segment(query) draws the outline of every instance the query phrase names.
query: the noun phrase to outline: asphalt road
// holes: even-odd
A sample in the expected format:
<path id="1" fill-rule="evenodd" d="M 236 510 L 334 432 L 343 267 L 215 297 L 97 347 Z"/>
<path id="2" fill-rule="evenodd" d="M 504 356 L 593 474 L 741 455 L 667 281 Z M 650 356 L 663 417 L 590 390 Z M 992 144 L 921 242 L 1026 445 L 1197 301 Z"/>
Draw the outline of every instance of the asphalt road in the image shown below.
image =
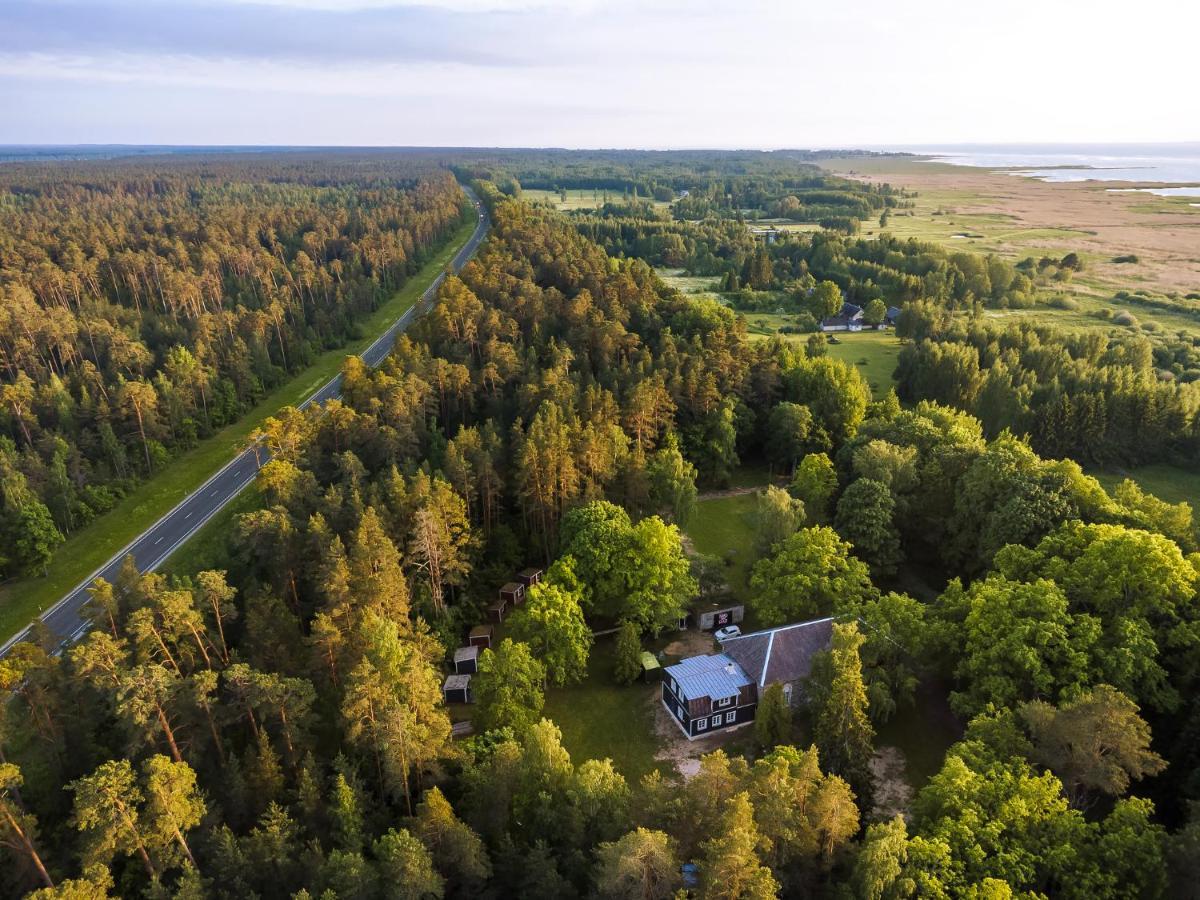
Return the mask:
<path id="1" fill-rule="evenodd" d="M 40 616 L 53 634 L 64 642 L 76 641 L 89 626 L 80 612 L 89 598 L 88 589 L 98 576 L 113 581 L 127 555 L 132 554 L 139 570 L 143 572 L 154 570 L 214 515 L 229 503 L 254 480 L 258 470 L 270 458 L 265 452 L 251 448 L 240 454 L 59 601 Z M 369 366 L 376 366 L 391 352 L 396 338 L 415 318 L 431 306 L 445 277 L 444 271 L 410 308 L 360 355 Z M 451 261 L 449 268 L 456 274 L 473 255 L 486 235 L 490 222 L 475 193 L 463 186 L 478 211 L 477 226 L 471 237 Z M 340 373 L 301 404 L 301 408 L 340 397 L 341 379 Z M 0 657 L 29 634 L 28 628 L 0 647 Z"/>

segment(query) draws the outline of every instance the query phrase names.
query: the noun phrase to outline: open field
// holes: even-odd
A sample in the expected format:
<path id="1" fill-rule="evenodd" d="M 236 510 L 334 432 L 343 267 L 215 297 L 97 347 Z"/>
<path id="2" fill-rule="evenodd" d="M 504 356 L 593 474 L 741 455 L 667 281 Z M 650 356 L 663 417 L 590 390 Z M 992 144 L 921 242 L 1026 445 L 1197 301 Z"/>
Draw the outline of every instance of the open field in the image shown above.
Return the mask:
<path id="1" fill-rule="evenodd" d="M 1200 508 L 1200 472 L 1166 464 L 1155 464 L 1123 470 L 1091 472 L 1109 491 L 1126 478 L 1131 478 L 1144 490 L 1169 503 L 1188 502 L 1195 509 Z"/>
<path id="2" fill-rule="evenodd" d="M 596 209 L 602 206 L 606 201 L 617 202 L 624 199 L 624 195 L 618 191 L 606 191 L 599 189 L 583 188 L 585 189 L 567 189 L 564 201 L 562 192 L 538 189 L 521 189 L 521 199 L 532 203 L 546 202 L 561 210 L 579 210 Z M 670 202 L 653 200 L 649 198 L 639 197 L 640 200 L 647 200 L 660 210 L 670 207 Z"/>
<path id="3" fill-rule="evenodd" d="M 1050 183 L 1008 172 L 936 163 L 915 158 L 850 158 L 825 160 L 822 165 L 829 170 L 876 183 L 885 182 L 917 192 L 913 210 L 896 210 L 885 231 L 901 237 L 912 237 L 984 252 L 995 252 L 1014 260 L 1033 255 L 1062 255 L 1070 251 L 1080 252 L 1087 264 L 1086 277 L 1075 282 L 1076 291 L 1111 293 L 1116 289 L 1141 287 L 1161 291 L 1200 289 L 1200 207 L 1191 206 L 1187 198 L 1165 198 L 1143 193 L 1113 193 L 1108 189 L 1138 186 L 1120 182 L 1074 182 Z M 1135 264 L 1112 263 L 1114 257 L 1132 253 L 1140 258 Z M 864 223 L 864 234 L 879 233 L 878 223 Z"/>
<path id="4" fill-rule="evenodd" d="M 444 246 L 403 288 L 362 321 L 361 338 L 342 348 L 325 352 L 313 364 L 265 397 L 258 405 L 239 420 L 173 460 L 123 498 L 112 510 L 73 534 L 57 551 L 46 577 L 14 580 L 0 588 L 0 641 L 5 641 L 72 589 L 221 468 L 245 446 L 252 431 L 283 407 L 300 403 L 339 372 L 345 356 L 363 352 L 385 328 L 409 308 L 469 238 L 476 224 L 471 218 L 451 237 Z"/>
<path id="5" fill-rule="evenodd" d="M 876 399 L 882 398 L 894 384 L 893 376 L 902 345 L 892 331 L 865 331 L 854 333 L 837 333 L 826 336 L 838 339 L 838 344 L 828 344 L 829 355 L 857 367 L 869 384 Z M 788 341 L 804 344 L 811 335 L 803 333 L 777 334 L 780 327 L 791 323 L 794 317 L 786 315 L 747 313 L 746 318 L 749 334 L 753 337 L 779 336 Z"/>

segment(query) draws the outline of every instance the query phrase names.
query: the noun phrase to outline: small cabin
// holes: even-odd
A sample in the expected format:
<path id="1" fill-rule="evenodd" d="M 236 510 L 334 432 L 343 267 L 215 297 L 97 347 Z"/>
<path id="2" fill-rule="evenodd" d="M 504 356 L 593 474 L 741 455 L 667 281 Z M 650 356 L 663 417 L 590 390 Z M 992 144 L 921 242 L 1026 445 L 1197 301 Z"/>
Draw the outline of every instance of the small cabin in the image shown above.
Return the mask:
<path id="1" fill-rule="evenodd" d="M 688 658 L 663 670 L 662 703 L 688 739 L 692 740 L 715 731 L 736 727 L 753 721 L 758 703 L 757 685 L 733 659 L 723 653 Z"/>
<path id="2" fill-rule="evenodd" d="M 481 648 L 476 645 L 469 645 L 455 649 L 453 657 L 455 674 L 475 674 L 478 669 L 478 661 Z"/>
<path id="3" fill-rule="evenodd" d="M 519 582 L 508 582 L 500 588 L 499 595 L 500 599 L 508 604 L 515 606 L 521 604 L 525 597 L 525 585 Z"/>
<path id="4" fill-rule="evenodd" d="M 530 587 L 541 582 L 543 570 L 535 567 L 531 567 L 521 570 L 517 575 L 517 580 L 526 587 Z"/>
<path id="5" fill-rule="evenodd" d="M 446 703 L 473 703 L 470 686 L 471 676 L 467 675 L 454 674 L 446 677 L 443 687 L 444 698 Z"/>
<path id="6" fill-rule="evenodd" d="M 712 631 L 733 624 L 740 624 L 744 618 L 744 604 L 728 603 L 721 605 L 714 605 L 698 609 L 697 614 L 698 628 L 703 631 Z"/>
<path id="7" fill-rule="evenodd" d="M 491 648 L 495 628 L 491 625 L 477 625 L 470 630 L 468 637 L 468 644 L 480 648 L 480 650 Z"/>
<path id="8" fill-rule="evenodd" d="M 489 605 L 487 612 L 489 620 L 495 623 L 501 623 L 507 611 L 508 602 L 502 598 Z"/>

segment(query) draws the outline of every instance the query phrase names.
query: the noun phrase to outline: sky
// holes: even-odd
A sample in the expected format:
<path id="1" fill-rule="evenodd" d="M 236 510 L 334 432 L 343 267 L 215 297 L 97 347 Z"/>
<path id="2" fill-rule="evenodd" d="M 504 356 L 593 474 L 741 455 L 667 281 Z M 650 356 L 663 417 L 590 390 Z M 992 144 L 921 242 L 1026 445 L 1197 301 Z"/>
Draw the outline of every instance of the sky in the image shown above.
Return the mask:
<path id="1" fill-rule="evenodd" d="M 1139 142 L 1200 140 L 1200 89 L 1188 46 L 1200 31 L 1200 4 L 1183 0 L 746 0 L 734 3 L 698 0 L 246 0 L 0 0 L 0 143 L 68 143 L 621 147 L 849 147 L 977 142 Z"/>

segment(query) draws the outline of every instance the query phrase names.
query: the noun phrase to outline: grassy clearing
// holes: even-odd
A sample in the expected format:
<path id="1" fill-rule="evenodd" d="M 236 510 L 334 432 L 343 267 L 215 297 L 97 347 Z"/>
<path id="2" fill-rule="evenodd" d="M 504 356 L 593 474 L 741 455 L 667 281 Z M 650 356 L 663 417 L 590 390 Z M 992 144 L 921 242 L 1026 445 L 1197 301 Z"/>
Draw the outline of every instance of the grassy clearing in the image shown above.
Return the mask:
<path id="1" fill-rule="evenodd" d="M 1192 470 L 1166 464 L 1155 464 L 1123 470 L 1090 472 L 1110 491 L 1127 478 L 1131 478 L 1144 490 L 1169 503 L 1187 502 L 1195 508 L 1200 507 L 1200 471 Z"/>
<path id="2" fill-rule="evenodd" d="M 915 792 L 920 790 L 941 768 L 948 748 L 962 736 L 962 729 L 949 708 L 945 686 L 933 683 L 923 683 L 918 689 L 914 704 L 901 709 L 886 723 L 878 728 L 875 743 L 877 747 L 888 745 L 897 747 L 905 755 L 907 780 Z"/>
<path id="3" fill-rule="evenodd" d="M 856 333 L 839 333 L 828 336 L 837 338 L 839 343 L 828 345 L 829 355 L 857 367 L 869 384 L 876 399 L 882 398 L 895 383 L 894 374 L 902 344 L 890 331 L 865 331 Z M 745 315 L 748 335 L 759 338 L 778 336 L 792 343 L 806 343 L 810 334 L 789 334 L 779 335 L 778 328 L 793 322 L 795 317 L 786 315 L 753 313 Z"/>
<path id="4" fill-rule="evenodd" d="M 565 688 L 552 688 L 547 692 L 544 714 L 556 723 L 562 732 L 563 743 L 577 764 L 587 759 L 611 758 L 617 768 L 631 784 L 657 767 L 667 772 L 669 765 L 657 763 L 654 758 L 661 746 L 655 732 L 653 699 L 661 688 L 656 684 L 638 684 L 628 687 L 619 686 L 612 679 L 612 656 L 615 643 L 611 635 L 597 639 L 590 657 L 587 677 L 583 683 Z"/>
<path id="5" fill-rule="evenodd" d="M 697 551 L 727 561 L 727 571 L 730 588 L 740 601 L 747 602 L 749 598 L 749 569 L 753 558 L 754 516 L 756 496 L 751 493 L 700 500 L 685 530 Z"/>
<path id="6" fill-rule="evenodd" d="M 609 190 L 584 188 L 585 189 L 567 189 L 564 201 L 563 192 L 538 189 L 521 189 L 521 199 L 532 203 L 543 202 L 553 205 L 557 210 L 587 210 L 600 208 L 605 202 L 619 202 L 625 199 L 622 192 Z M 670 202 L 650 200 L 657 209 L 665 209 L 670 206 Z M 644 201 L 650 198 L 638 197 Z"/>
<path id="7" fill-rule="evenodd" d="M 268 395 L 241 420 L 199 443 L 197 447 L 179 456 L 132 491 L 109 512 L 73 534 L 57 551 L 46 577 L 15 580 L 0 588 L 0 641 L 8 639 L 102 565 L 222 467 L 246 443 L 252 431 L 285 406 L 297 405 L 337 373 L 347 355 L 363 352 L 385 328 L 411 307 L 472 234 L 476 222 L 472 216 L 405 286 L 362 321 L 362 337 L 345 347 L 321 354 L 311 366 Z"/>
<path id="8" fill-rule="evenodd" d="M 830 345 L 828 349 L 829 355 L 856 367 L 867 381 L 876 400 L 882 398 L 895 384 L 894 375 L 902 344 L 890 331 L 835 335 L 840 343 Z"/>
<path id="9" fill-rule="evenodd" d="M 690 295 L 707 295 L 715 298 L 720 284 L 720 279 L 710 276 L 697 276 L 687 275 L 684 269 L 666 268 L 656 268 L 656 273 L 663 282 L 668 286 Z"/>

